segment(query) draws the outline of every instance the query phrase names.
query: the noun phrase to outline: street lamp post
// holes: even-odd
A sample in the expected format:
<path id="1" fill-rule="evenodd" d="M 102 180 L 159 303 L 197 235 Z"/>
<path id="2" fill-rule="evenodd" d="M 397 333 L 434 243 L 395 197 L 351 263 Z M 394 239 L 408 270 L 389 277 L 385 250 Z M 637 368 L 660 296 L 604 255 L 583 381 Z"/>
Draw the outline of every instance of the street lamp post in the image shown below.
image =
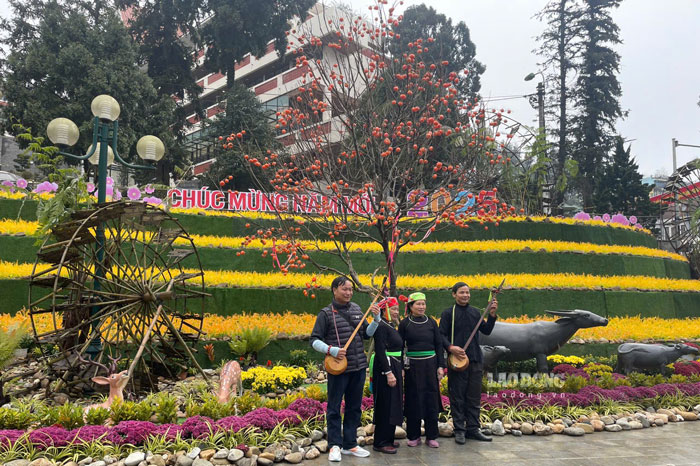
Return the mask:
<path id="1" fill-rule="evenodd" d="M 94 116 L 92 143 L 86 155 L 76 155 L 59 149 L 59 154 L 76 160 L 87 160 L 92 164 L 98 166 L 97 186 L 98 190 L 97 197 L 100 204 L 106 202 L 107 178 L 107 167 L 112 164 L 115 159 L 123 166 L 134 169 L 155 170 L 155 166 L 131 164 L 122 159 L 117 149 L 118 133 L 118 119 L 120 112 L 120 107 L 118 103 L 113 97 L 106 95 L 99 95 L 92 100 L 91 109 Z M 77 125 L 68 118 L 56 118 L 47 125 L 47 134 L 50 140 L 59 147 L 70 147 L 76 144 L 79 138 L 79 131 Z M 144 161 L 157 162 L 162 158 L 165 152 L 164 145 L 160 139 L 154 136 L 148 135 L 141 138 L 137 144 L 137 153 Z M 97 261 L 95 265 L 95 278 L 93 282 L 93 288 L 98 292 L 101 288 L 100 279 L 104 277 L 103 263 L 104 257 L 104 244 L 105 240 L 104 225 L 100 222 L 96 229 L 96 251 Z M 87 351 L 91 354 L 97 354 L 100 350 L 100 342 L 95 339 L 91 342 Z M 91 318 L 99 311 L 99 303 L 91 307 Z M 91 320 L 96 323 L 96 318 Z"/>
<path id="2" fill-rule="evenodd" d="M 535 78 L 536 74 L 540 74 L 542 78 L 541 82 L 537 84 L 537 90 L 536 97 L 537 101 L 536 105 L 538 110 L 538 124 L 540 133 L 544 133 L 545 129 L 545 110 L 544 106 L 545 88 L 545 84 L 544 75 L 539 71 L 536 73 L 530 73 L 523 79 L 526 81 L 530 81 Z"/>

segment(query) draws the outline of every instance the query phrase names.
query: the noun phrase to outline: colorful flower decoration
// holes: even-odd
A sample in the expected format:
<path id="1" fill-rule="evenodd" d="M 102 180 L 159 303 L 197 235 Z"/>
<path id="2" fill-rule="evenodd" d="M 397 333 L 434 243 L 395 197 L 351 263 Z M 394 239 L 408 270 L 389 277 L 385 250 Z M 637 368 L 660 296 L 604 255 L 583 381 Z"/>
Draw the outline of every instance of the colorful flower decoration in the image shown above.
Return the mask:
<path id="1" fill-rule="evenodd" d="M 141 195 L 141 194 L 140 190 L 136 187 L 130 187 L 127 192 L 127 196 L 130 200 L 134 201 L 140 199 Z"/>
<path id="2" fill-rule="evenodd" d="M 151 194 L 156 190 L 151 186 L 153 185 L 149 184 L 144 188 L 145 193 L 150 194 Z"/>
<path id="3" fill-rule="evenodd" d="M 95 191 L 96 187 L 94 183 L 90 182 L 89 181 L 86 185 L 86 188 L 88 193 L 92 193 Z"/>
<path id="4" fill-rule="evenodd" d="M 21 178 L 17 180 L 16 185 L 18 188 L 25 189 L 27 188 L 28 184 L 27 180 Z"/>

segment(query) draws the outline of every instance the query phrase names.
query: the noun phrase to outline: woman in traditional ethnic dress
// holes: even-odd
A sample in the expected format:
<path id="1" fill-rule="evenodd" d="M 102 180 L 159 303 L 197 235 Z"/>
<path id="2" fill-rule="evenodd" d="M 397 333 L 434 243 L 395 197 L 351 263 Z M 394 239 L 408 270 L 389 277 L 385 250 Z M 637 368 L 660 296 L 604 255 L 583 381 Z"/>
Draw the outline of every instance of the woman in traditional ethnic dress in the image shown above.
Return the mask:
<path id="1" fill-rule="evenodd" d="M 403 421 L 402 356 L 403 340 L 395 327 L 399 321 L 399 303 L 396 298 L 390 297 L 380 302 L 379 306 L 382 310 L 382 319 L 374 335 L 375 353 L 370 363 L 370 370 L 372 375 L 374 404 L 374 422 L 375 426 L 373 450 L 394 455 L 399 444 L 394 441 L 396 426 L 400 426 Z"/>
<path id="2" fill-rule="evenodd" d="M 405 379 L 404 383 L 405 397 L 404 410 L 406 417 L 408 445 L 412 447 L 421 444 L 421 418 L 424 422 L 426 443 L 429 447 L 438 448 L 438 414 L 443 410 L 438 382 L 444 375 L 445 364 L 443 339 L 440 334 L 437 322 L 433 318 L 425 315 L 426 301 L 424 293 L 416 292 L 409 296 L 407 304 L 407 317 L 402 320 L 398 330 L 405 343 L 408 366 L 405 370 Z"/>

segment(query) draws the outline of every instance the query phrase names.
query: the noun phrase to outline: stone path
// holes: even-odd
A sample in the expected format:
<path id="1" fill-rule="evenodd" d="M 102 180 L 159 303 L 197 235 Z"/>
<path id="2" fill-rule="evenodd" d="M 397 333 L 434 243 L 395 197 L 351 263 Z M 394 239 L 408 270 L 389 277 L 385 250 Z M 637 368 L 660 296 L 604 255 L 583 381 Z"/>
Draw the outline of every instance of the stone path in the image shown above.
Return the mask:
<path id="1" fill-rule="evenodd" d="M 552 435 L 544 437 L 526 436 L 518 438 L 513 436 L 497 437 L 490 443 L 469 441 L 463 446 L 455 444 L 454 439 L 440 438 L 441 447 L 435 451 L 424 445 L 414 448 L 407 447 L 405 440 L 400 441 L 401 446 L 397 455 L 387 455 L 372 451 L 371 457 L 362 459 L 344 456 L 341 463 L 329 463 L 325 454 L 315 461 L 304 461 L 304 465 L 310 466 L 334 464 L 341 465 L 382 465 L 485 466 L 489 465 L 514 466 L 580 465 L 585 466 L 610 464 L 615 466 L 632 465 L 700 465 L 700 422 L 686 422 L 674 424 L 668 424 L 663 427 L 612 433 L 595 433 L 580 437 L 571 437 L 563 435 Z"/>

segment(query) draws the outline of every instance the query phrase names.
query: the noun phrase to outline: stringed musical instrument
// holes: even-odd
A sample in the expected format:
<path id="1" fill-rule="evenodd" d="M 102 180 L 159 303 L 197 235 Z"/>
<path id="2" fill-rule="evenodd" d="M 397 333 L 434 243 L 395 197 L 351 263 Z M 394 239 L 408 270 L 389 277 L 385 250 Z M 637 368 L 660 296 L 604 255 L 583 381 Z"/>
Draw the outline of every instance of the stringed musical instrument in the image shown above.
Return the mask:
<path id="1" fill-rule="evenodd" d="M 478 322 L 472 331 L 463 348 L 465 352 L 479 328 L 485 316 L 490 310 L 495 300 L 498 293 L 500 293 L 505 282 L 505 278 L 504 278 L 498 288 L 493 292 L 492 297 L 487 306 L 482 313 Z M 466 355 L 462 358 L 450 353 L 448 356 L 448 367 L 457 372 L 461 372 L 467 369 L 470 363 L 469 359 Z M 452 318 L 453 326 L 454 322 L 455 316 L 453 313 Z"/>
<path id="2" fill-rule="evenodd" d="M 347 368 L 347 357 L 339 358 L 335 357 L 329 354 L 327 354 L 324 359 L 324 366 L 328 374 L 337 375 L 344 373 Z M 383 289 L 387 279 L 385 278 L 379 291 L 374 298 L 372 302 L 353 332 L 343 347 L 346 351 L 367 317 L 372 307 L 377 301 L 382 294 L 381 290 Z"/>

